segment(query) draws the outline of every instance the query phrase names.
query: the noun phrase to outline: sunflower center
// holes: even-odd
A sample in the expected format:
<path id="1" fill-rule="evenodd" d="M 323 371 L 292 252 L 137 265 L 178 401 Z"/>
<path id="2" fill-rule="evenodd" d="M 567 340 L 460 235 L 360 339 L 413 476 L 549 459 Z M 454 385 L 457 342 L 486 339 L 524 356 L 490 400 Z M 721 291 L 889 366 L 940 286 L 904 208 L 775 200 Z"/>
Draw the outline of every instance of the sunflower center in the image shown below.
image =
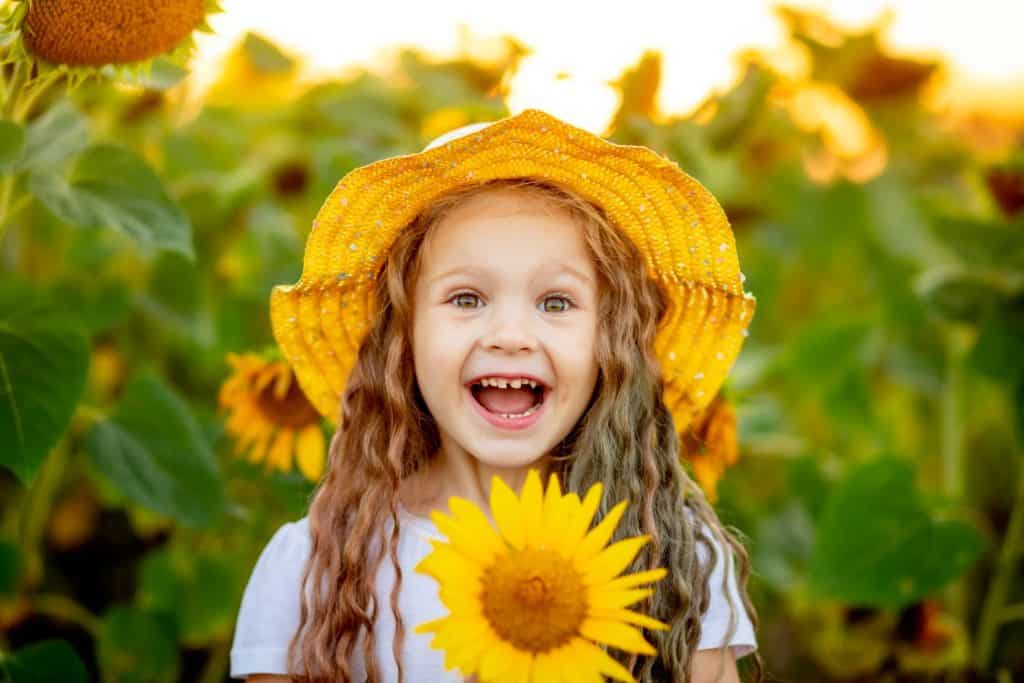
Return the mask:
<path id="1" fill-rule="evenodd" d="M 51 0 L 30 3 L 25 22 L 24 40 L 31 53 L 53 63 L 75 66 L 101 66 L 107 64 L 121 64 L 148 59 L 168 51 L 186 38 L 203 21 L 206 11 L 205 0 Z"/>
<path id="2" fill-rule="evenodd" d="M 287 392 L 283 399 L 275 396 L 272 382 L 260 392 L 256 400 L 257 405 L 267 418 L 276 424 L 284 428 L 299 429 L 315 423 L 319 420 L 319 414 L 306 397 L 294 379 L 290 384 Z"/>
<path id="3" fill-rule="evenodd" d="M 522 650 L 539 653 L 561 646 L 577 635 L 587 613 L 586 588 L 580 576 L 570 562 L 551 550 L 532 548 L 526 548 L 503 557 L 484 572 L 482 599 L 483 613 L 500 637 Z"/>

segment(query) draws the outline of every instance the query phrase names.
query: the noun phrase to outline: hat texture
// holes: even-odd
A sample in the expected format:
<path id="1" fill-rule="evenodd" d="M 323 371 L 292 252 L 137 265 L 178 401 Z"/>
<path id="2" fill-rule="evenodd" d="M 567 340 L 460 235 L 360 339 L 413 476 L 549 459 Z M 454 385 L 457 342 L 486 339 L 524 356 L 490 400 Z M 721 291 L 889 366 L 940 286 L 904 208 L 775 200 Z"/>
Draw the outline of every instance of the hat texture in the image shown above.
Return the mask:
<path id="1" fill-rule="evenodd" d="M 722 208 L 708 191 L 674 162 L 645 147 L 615 144 L 539 110 L 531 109 L 489 124 L 473 124 L 444 135 L 419 153 L 388 158 L 354 169 L 339 181 L 316 215 L 305 248 L 302 274 L 297 284 L 274 287 L 270 304 L 272 330 L 300 385 L 316 409 L 333 423 L 338 419 L 339 402 L 374 310 L 373 279 L 397 234 L 436 197 L 459 186 L 503 178 L 530 177 L 566 186 L 601 208 L 642 252 L 650 275 L 664 284 L 673 304 L 657 333 L 655 347 L 665 378 L 664 399 L 680 431 L 714 398 L 740 351 L 757 302 L 745 291 L 732 232 Z"/>

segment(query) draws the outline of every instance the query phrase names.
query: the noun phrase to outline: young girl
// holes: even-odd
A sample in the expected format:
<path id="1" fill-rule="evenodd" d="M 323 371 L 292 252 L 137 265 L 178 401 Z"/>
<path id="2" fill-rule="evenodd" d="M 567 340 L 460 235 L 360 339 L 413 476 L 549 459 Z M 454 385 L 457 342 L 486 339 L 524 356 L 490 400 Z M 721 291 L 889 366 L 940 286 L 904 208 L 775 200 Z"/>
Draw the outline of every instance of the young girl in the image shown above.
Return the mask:
<path id="1" fill-rule="evenodd" d="M 630 503 L 613 539 L 650 535 L 633 568 L 665 567 L 669 572 L 638 610 L 671 626 L 669 631 L 643 631 L 658 653 L 652 656 L 607 651 L 642 681 L 738 681 L 735 659 L 755 651 L 756 614 L 744 589 L 750 568 L 744 547 L 722 527 L 710 505 L 679 464 L 679 434 L 714 397 L 740 349 L 755 303 L 744 291 L 732 234 L 722 210 L 708 192 L 673 163 L 646 148 L 616 145 L 535 109 L 499 121 L 467 126 L 440 137 L 421 153 L 384 160 L 355 170 L 340 181 L 314 220 L 299 284 L 275 288 L 270 302 L 274 332 L 304 391 L 320 412 L 339 425 L 331 443 L 328 470 L 304 519 L 281 526 L 263 551 L 245 590 L 231 654 L 231 676 L 252 681 L 462 681 L 415 626 L 446 615 L 433 579 L 412 571 L 442 536 L 429 517 L 431 510 L 446 511 L 450 495 L 469 499 L 486 512 L 492 474 L 519 492 L 530 468 L 557 475 L 563 489 L 582 495 L 597 481 L 605 488 L 595 524 L 621 499 Z M 761 680 L 761 661 L 755 652 L 754 676 Z"/>

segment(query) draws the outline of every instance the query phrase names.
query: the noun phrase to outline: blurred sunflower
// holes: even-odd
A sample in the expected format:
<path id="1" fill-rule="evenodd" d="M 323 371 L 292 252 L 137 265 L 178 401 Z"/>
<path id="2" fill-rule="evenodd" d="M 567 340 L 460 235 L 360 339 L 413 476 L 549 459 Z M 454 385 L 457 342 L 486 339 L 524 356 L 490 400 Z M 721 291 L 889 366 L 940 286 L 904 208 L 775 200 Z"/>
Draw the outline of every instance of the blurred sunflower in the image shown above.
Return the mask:
<path id="1" fill-rule="evenodd" d="M 299 62 L 267 39 L 257 34 L 249 32 L 242 37 L 225 57 L 216 81 L 208 88 L 204 96 L 206 103 L 212 105 L 254 111 L 278 108 L 284 103 L 293 100 L 301 92 L 298 82 Z"/>
<path id="2" fill-rule="evenodd" d="M 575 493 L 562 496 L 556 474 L 551 476 L 546 494 L 537 471 L 530 470 L 520 499 L 497 476 L 492 479 L 490 505 L 497 531 L 481 509 L 458 496 L 448 499 L 453 516 L 434 510 L 431 518 L 449 541 L 432 541 L 433 551 L 417 565 L 416 571 L 433 577 L 440 584 L 440 598 L 451 614 L 417 626 L 416 633 L 435 633 L 431 646 L 446 651 L 446 668 L 459 667 L 465 677 L 476 673 L 482 682 L 496 681 L 600 680 L 602 674 L 620 681 L 634 681 L 630 673 L 597 644 L 609 645 L 626 651 L 650 655 L 656 652 L 634 625 L 665 631 L 669 626 L 625 607 L 651 596 L 653 589 L 638 586 L 664 578 L 666 570 L 661 568 L 619 576 L 650 538 L 642 535 L 607 545 L 625 509 L 626 501 L 618 503 L 592 531 L 588 529 L 601 500 L 602 484 L 594 483 L 581 502 Z"/>
<path id="3" fill-rule="evenodd" d="M 255 353 L 228 354 L 227 359 L 234 372 L 220 387 L 219 404 L 230 413 L 225 428 L 236 440 L 236 456 L 248 449 L 248 460 L 253 463 L 266 462 L 267 468 L 287 472 L 293 468 L 293 456 L 303 476 L 315 482 L 322 476 L 325 457 L 325 443 L 319 415 L 300 388 L 290 367 L 285 361 L 270 359 Z"/>
<path id="4" fill-rule="evenodd" d="M 68 74 L 72 84 L 101 73 L 124 77 L 147 72 L 156 57 L 180 66 L 188 59 L 194 47 L 194 31 L 211 31 L 206 19 L 209 15 L 221 11 L 217 0 L 7 0 L 0 24 L 0 43 L 10 46 L 3 61 L 37 65 L 40 74 L 54 71 Z"/>
<path id="5" fill-rule="evenodd" d="M 717 485 L 723 476 L 726 468 L 736 463 L 739 458 L 736 415 L 731 403 L 719 393 L 695 422 L 693 430 L 683 435 L 681 450 L 683 460 L 689 464 L 698 482 L 711 502 L 717 501 Z"/>

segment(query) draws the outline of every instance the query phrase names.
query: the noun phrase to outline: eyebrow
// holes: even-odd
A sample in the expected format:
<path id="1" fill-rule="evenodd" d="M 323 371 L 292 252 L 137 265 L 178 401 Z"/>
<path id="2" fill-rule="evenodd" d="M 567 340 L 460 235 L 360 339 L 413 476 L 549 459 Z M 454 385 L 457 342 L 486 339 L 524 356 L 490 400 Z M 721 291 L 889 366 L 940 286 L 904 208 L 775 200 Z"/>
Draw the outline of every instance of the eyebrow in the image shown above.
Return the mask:
<path id="1" fill-rule="evenodd" d="M 458 275 L 465 275 L 482 277 L 490 274 L 487 269 L 474 266 L 459 266 L 446 271 L 436 276 L 429 281 L 430 286 L 440 281 Z M 539 271 L 549 271 L 554 270 L 556 275 L 564 273 L 573 277 L 583 283 L 589 285 L 593 285 L 593 279 L 570 265 L 562 263 L 546 264 L 540 267 Z"/>

